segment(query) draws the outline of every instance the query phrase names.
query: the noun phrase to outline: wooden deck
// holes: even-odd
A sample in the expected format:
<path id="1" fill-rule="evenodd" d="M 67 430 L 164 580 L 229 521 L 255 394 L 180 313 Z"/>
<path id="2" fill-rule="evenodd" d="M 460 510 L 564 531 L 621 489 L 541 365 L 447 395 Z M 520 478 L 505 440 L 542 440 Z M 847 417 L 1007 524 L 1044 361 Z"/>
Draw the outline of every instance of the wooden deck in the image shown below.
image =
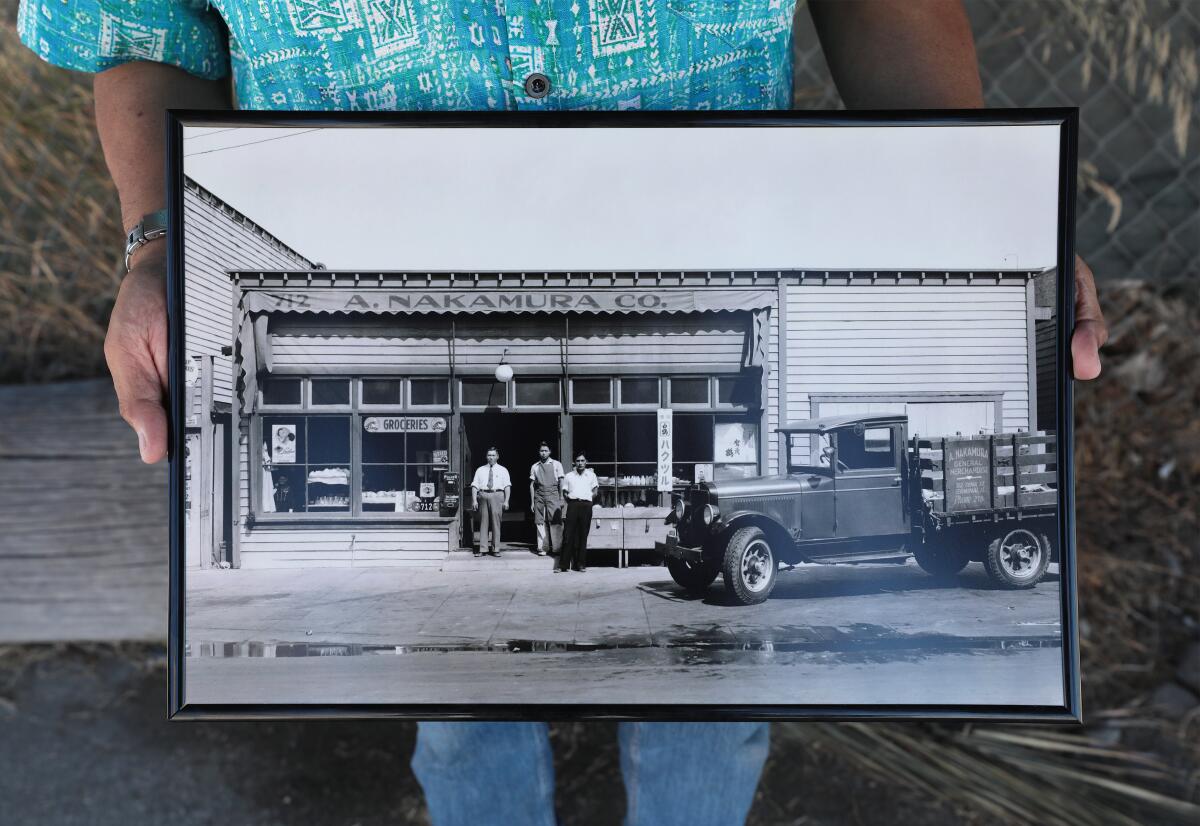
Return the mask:
<path id="1" fill-rule="evenodd" d="M 168 522 L 166 462 L 146 467 L 139 460 L 135 435 L 120 418 L 111 384 L 107 379 L 36 386 L 0 386 L 0 643 L 80 641 L 164 640 L 167 632 Z"/>

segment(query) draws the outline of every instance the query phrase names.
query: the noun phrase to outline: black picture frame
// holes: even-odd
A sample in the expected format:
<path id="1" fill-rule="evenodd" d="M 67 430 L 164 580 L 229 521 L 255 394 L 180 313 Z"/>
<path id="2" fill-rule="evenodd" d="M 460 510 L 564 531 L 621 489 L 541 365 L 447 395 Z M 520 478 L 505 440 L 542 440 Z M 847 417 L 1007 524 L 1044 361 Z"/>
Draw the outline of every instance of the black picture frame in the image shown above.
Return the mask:
<path id="1" fill-rule="evenodd" d="M 167 116 L 167 196 L 169 209 L 167 299 L 169 326 L 169 546 L 168 718 L 179 720 L 381 718 L 463 720 L 660 720 L 691 721 L 808 720 L 833 721 L 873 720 L 892 721 L 928 720 L 1019 723 L 1082 723 L 1079 661 L 1073 451 L 1073 396 L 1070 345 L 1073 325 L 1075 238 L 1078 108 L 1041 108 L 975 110 L 691 112 L 563 112 L 529 113 L 306 112 L 171 110 Z M 512 704 L 479 705 L 273 704 L 226 705 L 185 703 L 184 574 L 184 367 L 183 130 L 185 126 L 226 127 L 275 126 L 306 128 L 347 126 L 389 128 L 561 128 L 565 127 L 698 128 L 713 126 L 834 126 L 1029 125 L 1053 125 L 1059 128 L 1057 265 L 1056 425 L 1058 440 L 1059 550 L 1062 639 L 1063 705 L 1055 706 L 846 705 L 837 707 L 804 705 L 671 705 L 663 704 L 586 705 Z"/>

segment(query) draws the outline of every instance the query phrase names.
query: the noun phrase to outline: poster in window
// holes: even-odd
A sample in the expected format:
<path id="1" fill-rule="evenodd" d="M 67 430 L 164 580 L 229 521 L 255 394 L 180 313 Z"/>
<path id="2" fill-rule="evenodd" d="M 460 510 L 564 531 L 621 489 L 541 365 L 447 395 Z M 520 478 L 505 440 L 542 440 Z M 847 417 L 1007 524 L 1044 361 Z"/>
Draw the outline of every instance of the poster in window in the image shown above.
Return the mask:
<path id="1" fill-rule="evenodd" d="M 272 435 L 271 462 L 278 464 L 285 464 L 296 463 L 296 426 L 292 424 L 274 424 L 272 428 Z"/>
<path id="2" fill-rule="evenodd" d="M 716 422 L 714 432 L 714 454 L 717 461 L 723 463 L 753 463 L 757 461 L 757 452 L 758 428 L 756 423 L 736 422 Z"/>

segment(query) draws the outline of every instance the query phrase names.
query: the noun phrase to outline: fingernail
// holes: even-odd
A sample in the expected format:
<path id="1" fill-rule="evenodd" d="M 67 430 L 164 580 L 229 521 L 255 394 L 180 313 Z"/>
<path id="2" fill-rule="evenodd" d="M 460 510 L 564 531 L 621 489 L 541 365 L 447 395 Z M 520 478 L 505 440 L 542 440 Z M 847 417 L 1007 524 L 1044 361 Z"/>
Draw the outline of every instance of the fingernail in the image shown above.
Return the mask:
<path id="1" fill-rule="evenodd" d="M 144 461 L 147 448 L 147 441 L 146 436 L 143 430 L 137 429 L 137 434 L 139 445 L 139 450 Z"/>

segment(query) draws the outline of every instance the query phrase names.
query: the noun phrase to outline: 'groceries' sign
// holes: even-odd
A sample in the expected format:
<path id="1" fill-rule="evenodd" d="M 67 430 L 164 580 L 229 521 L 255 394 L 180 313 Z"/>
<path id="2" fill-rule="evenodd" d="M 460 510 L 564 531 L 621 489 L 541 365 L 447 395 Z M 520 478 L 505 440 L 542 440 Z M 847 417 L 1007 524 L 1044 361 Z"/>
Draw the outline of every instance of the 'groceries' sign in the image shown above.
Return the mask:
<path id="1" fill-rule="evenodd" d="M 364 418 L 364 430 L 369 433 L 438 433 L 446 431 L 447 423 L 445 417 L 429 416 L 381 416 Z"/>

